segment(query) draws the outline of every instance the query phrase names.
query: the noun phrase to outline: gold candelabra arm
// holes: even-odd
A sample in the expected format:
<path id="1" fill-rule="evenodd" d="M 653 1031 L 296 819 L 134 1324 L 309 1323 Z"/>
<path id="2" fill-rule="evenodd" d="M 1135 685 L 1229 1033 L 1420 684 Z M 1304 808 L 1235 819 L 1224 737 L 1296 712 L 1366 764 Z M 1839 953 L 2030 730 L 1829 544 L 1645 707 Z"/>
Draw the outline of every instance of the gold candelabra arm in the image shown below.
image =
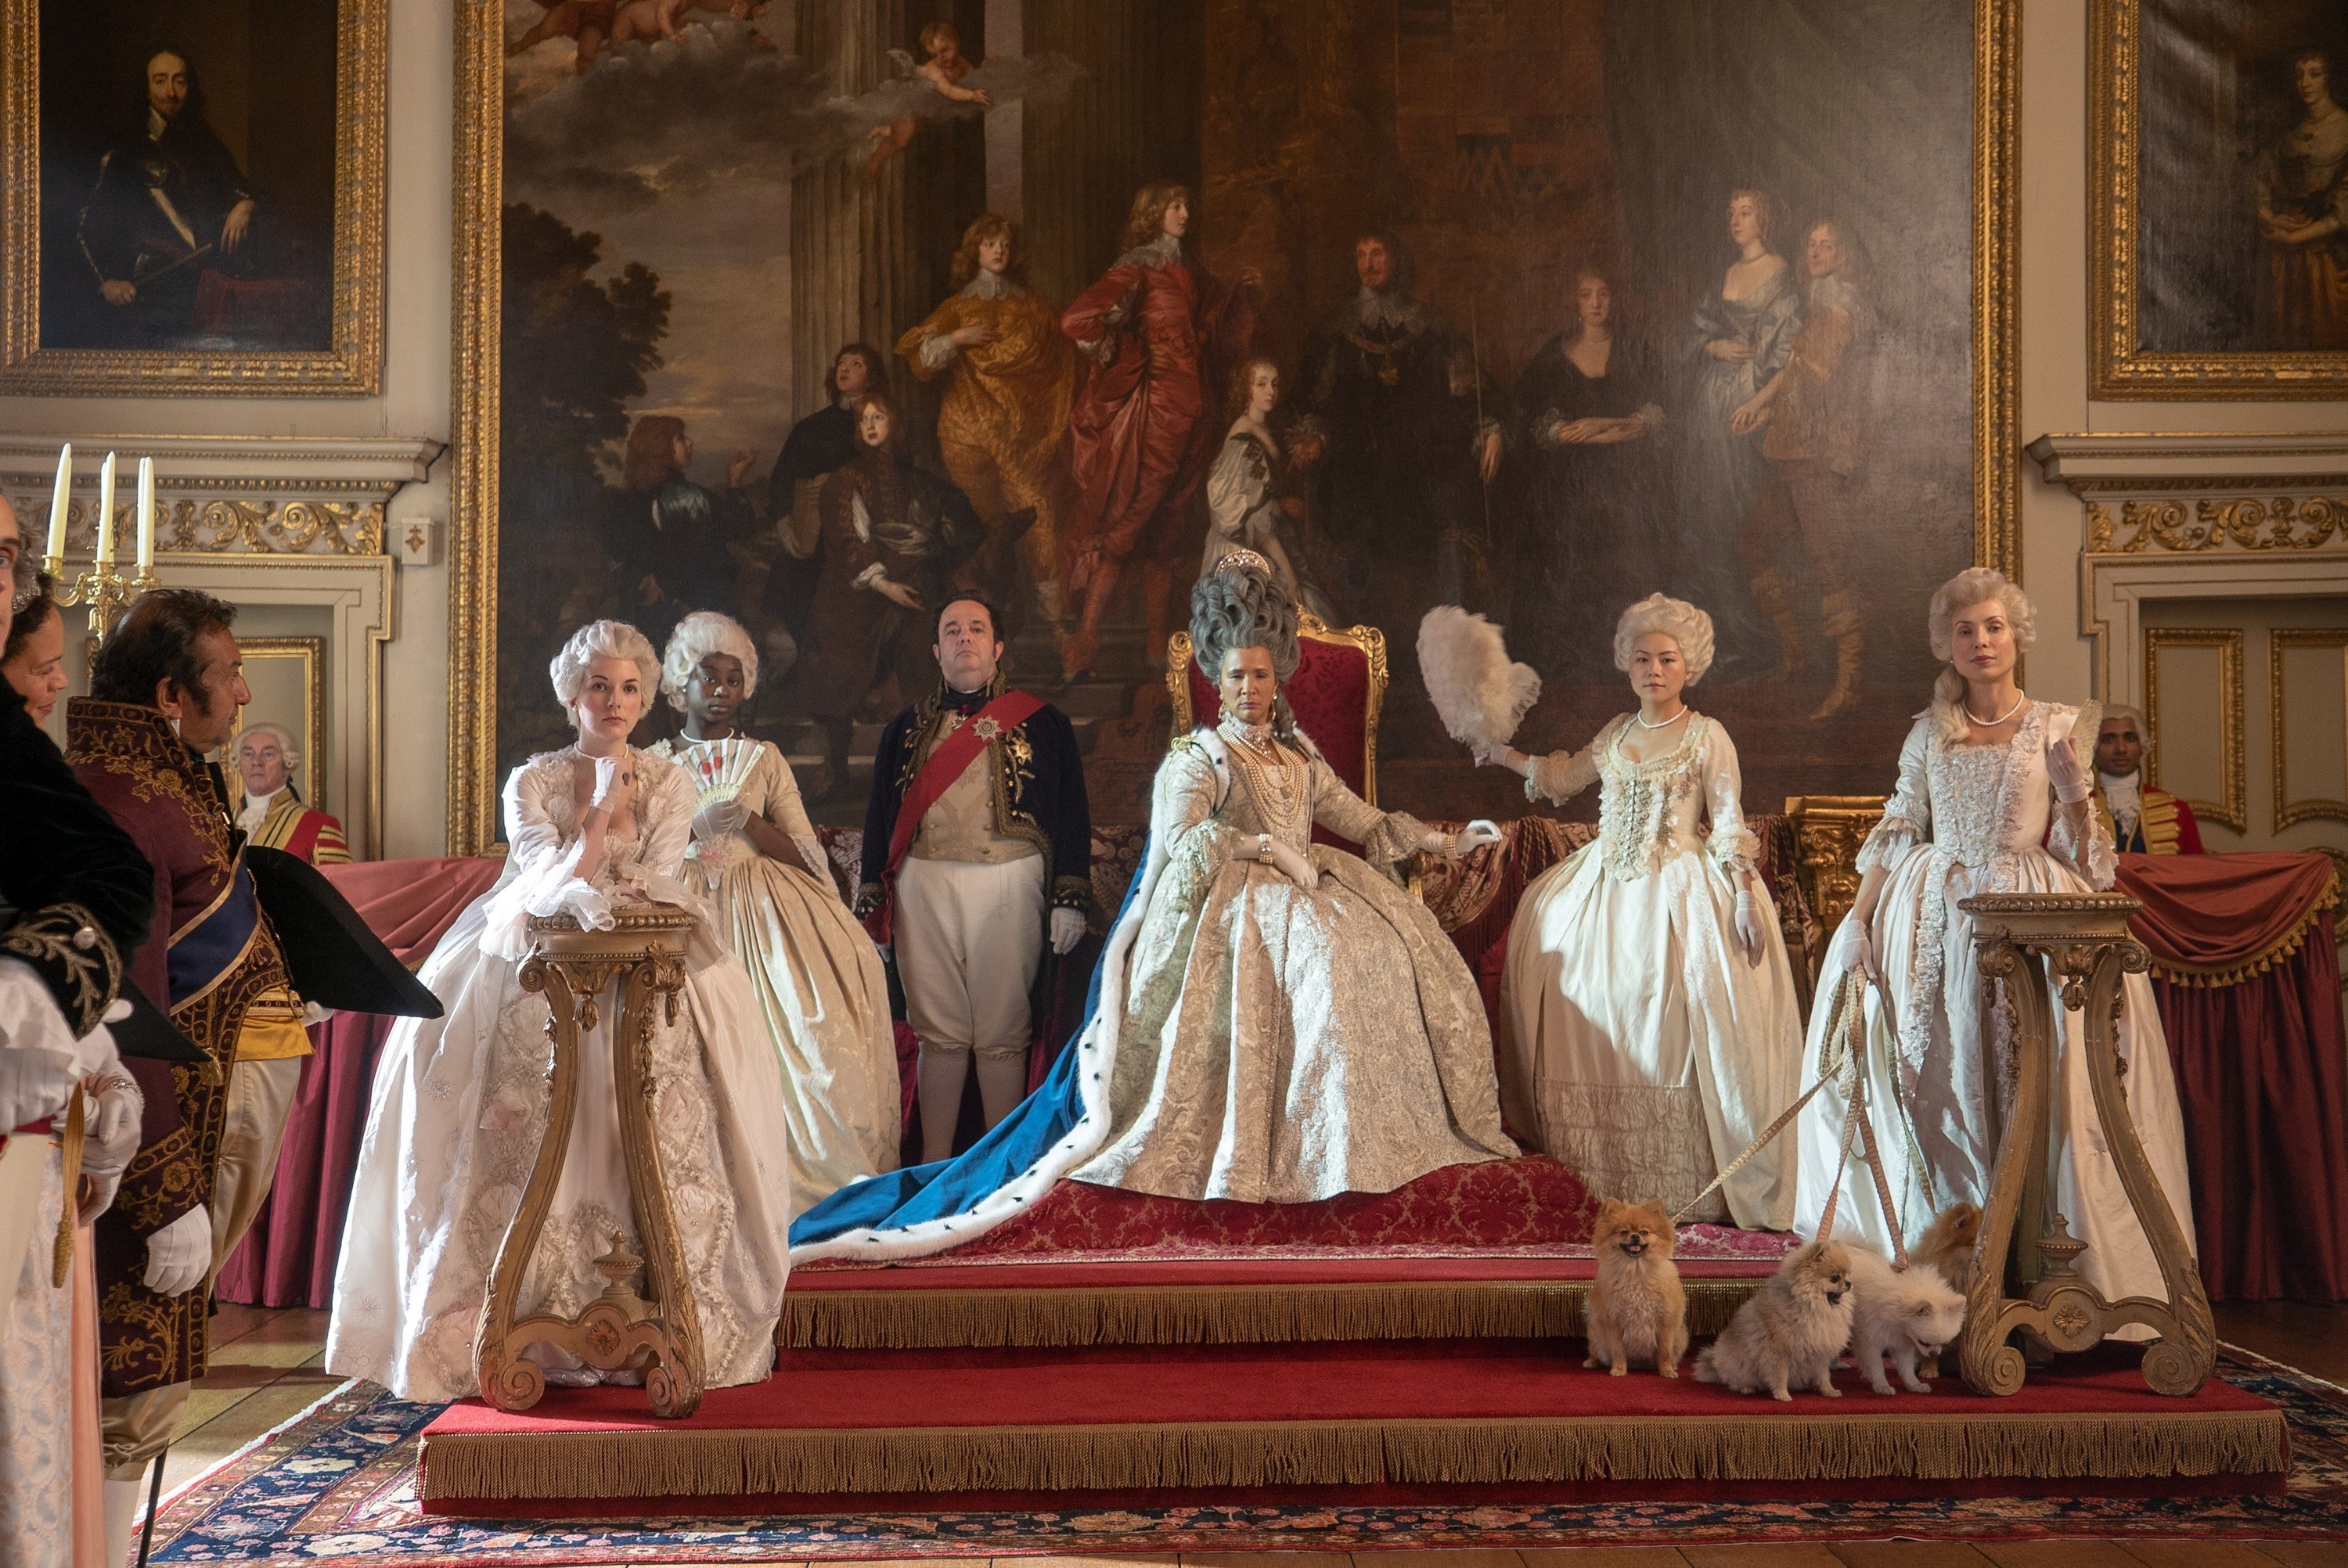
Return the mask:
<path id="1" fill-rule="evenodd" d="M 97 563 L 67 581 L 62 557 L 48 557 L 44 567 L 57 585 L 52 593 L 60 607 L 87 606 L 88 635 L 93 641 L 102 642 L 118 613 L 161 583 L 149 569 L 126 579 L 111 562 Z"/>

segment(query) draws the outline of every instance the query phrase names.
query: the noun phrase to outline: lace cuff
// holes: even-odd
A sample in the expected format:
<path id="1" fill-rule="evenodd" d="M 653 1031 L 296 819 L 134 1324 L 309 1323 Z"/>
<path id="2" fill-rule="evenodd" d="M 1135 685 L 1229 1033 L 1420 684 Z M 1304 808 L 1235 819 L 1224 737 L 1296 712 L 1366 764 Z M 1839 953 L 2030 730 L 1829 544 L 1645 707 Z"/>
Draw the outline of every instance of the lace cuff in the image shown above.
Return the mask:
<path id="1" fill-rule="evenodd" d="M 2071 813 L 2059 804 L 2054 809 L 2048 842 L 2049 851 L 2073 866 L 2096 892 L 2110 891 L 2116 879 L 2116 853 L 2113 839 L 2101 831 L 2092 806 L 2081 815 L 2079 825 L 2075 828 Z"/>
<path id="2" fill-rule="evenodd" d="M 1908 850 L 1925 840 L 1926 832 L 1902 815 L 1887 809 L 1886 814 L 1859 846 L 1854 866 L 1860 876 L 1879 868 L 1887 869 L 1905 855 Z"/>
<path id="3" fill-rule="evenodd" d="M 1404 813 L 1385 813 L 1362 842 L 1362 858 L 1374 866 L 1389 867 L 1406 861 L 1421 851 L 1422 842 L 1432 830 L 1426 824 Z"/>
<path id="4" fill-rule="evenodd" d="M 1725 872 L 1739 873 L 1748 876 L 1756 875 L 1760 844 L 1756 835 L 1748 829 L 1739 827 L 1732 831 L 1715 830 L 1709 836 L 1705 850 L 1706 856 L 1715 866 Z"/>
<path id="5" fill-rule="evenodd" d="M 1538 804 L 1544 800 L 1556 805 L 1565 804 L 1597 782 L 1599 774 L 1595 758 L 1595 745 L 1578 754 L 1555 753 L 1535 757 L 1525 782 L 1525 792 L 1529 801 Z"/>

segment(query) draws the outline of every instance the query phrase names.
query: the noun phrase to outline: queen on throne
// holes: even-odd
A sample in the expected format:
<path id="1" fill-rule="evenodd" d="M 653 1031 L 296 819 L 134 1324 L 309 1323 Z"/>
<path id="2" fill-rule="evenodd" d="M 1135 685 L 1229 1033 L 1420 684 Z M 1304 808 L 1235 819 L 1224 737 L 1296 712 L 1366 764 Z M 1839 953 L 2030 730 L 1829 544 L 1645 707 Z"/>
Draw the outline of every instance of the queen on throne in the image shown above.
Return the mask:
<path id="1" fill-rule="evenodd" d="M 1441 1167 L 1512 1157 L 1518 1151 L 1502 1127 L 1489 1033 L 1474 979 L 1427 909 L 1391 872 L 1420 851 L 1455 855 L 1498 837 L 1488 823 L 1452 835 L 1367 804 L 1339 779 L 1278 695 L 1299 660 L 1296 604 L 1260 556 L 1238 551 L 1200 581 L 1192 595 L 1192 632 L 1200 666 L 1220 687 L 1222 721 L 1179 739 L 1156 777 L 1148 851 L 1105 948 L 1088 1020 L 1042 1089 L 962 1158 L 847 1187 L 794 1225 L 794 1258 L 911 1256 L 957 1246 L 1018 1212 L 1063 1177 L 1173 1198 L 1303 1204 L 1350 1192 L 1388 1192 Z M 1311 840 L 1315 825 L 1363 845 L 1360 856 Z"/>

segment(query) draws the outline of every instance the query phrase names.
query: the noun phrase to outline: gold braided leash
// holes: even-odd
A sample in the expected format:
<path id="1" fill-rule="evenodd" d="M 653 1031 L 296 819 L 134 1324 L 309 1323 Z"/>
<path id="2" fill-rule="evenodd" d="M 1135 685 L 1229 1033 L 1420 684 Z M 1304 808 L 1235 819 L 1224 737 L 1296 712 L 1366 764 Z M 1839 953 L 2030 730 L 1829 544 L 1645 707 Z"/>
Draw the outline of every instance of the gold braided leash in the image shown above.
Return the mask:
<path id="1" fill-rule="evenodd" d="M 77 1083 L 71 1095 L 60 1141 L 65 1189 L 53 1251 L 53 1287 L 63 1287 L 68 1282 L 77 1208 L 77 1191 L 83 1161 L 87 1128 L 86 1109 L 89 1099 L 86 1092 Z"/>

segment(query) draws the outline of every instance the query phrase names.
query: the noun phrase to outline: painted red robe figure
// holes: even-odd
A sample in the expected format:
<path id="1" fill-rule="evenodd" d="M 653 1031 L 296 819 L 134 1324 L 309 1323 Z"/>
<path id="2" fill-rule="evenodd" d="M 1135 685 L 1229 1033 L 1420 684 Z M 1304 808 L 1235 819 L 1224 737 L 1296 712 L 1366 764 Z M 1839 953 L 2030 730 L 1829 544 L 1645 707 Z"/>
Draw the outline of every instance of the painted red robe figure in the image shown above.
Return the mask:
<path id="1" fill-rule="evenodd" d="M 1162 658 L 1176 570 L 1194 565 L 1200 543 L 1190 512 L 1198 489 L 1220 441 L 1220 426 L 1208 388 L 1220 384 L 1217 367 L 1249 353 L 1261 277 L 1254 268 L 1242 269 L 1233 285 L 1212 277 L 1186 255 L 1181 240 L 1190 222 L 1189 192 L 1179 184 L 1160 181 L 1138 193 L 1127 226 L 1124 254 L 1064 313 L 1062 329 L 1089 358 L 1092 367 L 1071 411 L 1073 475 L 1077 492 L 1068 538 L 1069 589 L 1085 597 L 1081 627 L 1062 650 L 1064 667 L 1073 672 L 1088 669 L 1097 651 L 1099 625 L 1126 572 L 1137 564 L 1144 575 L 1149 656 Z"/>

